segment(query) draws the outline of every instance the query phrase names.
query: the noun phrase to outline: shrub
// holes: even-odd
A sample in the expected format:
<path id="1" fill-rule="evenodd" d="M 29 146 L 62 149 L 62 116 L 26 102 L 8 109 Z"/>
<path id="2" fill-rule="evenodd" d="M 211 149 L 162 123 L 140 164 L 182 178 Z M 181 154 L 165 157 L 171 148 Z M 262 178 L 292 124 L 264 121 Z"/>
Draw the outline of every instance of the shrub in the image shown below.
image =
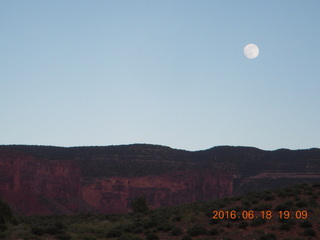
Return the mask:
<path id="1" fill-rule="evenodd" d="M 215 235 L 219 234 L 219 230 L 217 228 L 213 228 L 209 231 L 209 235 Z"/>
<path id="2" fill-rule="evenodd" d="M 149 209 L 147 205 L 146 198 L 147 197 L 141 196 L 143 197 L 138 197 L 132 200 L 131 205 L 131 207 L 134 213 L 144 213 L 148 211 Z"/>
<path id="3" fill-rule="evenodd" d="M 122 234 L 120 238 L 117 239 L 119 240 L 141 240 L 141 238 L 132 234 L 128 233 L 124 233 L 125 234 Z"/>
<path id="4" fill-rule="evenodd" d="M 265 234 L 261 236 L 260 236 L 259 240 L 273 240 L 277 239 L 275 235 L 271 233 L 267 233 L 269 234 Z"/>
<path id="5" fill-rule="evenodd" d="M 247 228 L 249 224 L 247 223 L 249 222 L 243 221 L 239 223 L 238 226 L 239 228 L 243 229 Z"/>
<path id="6" fill-rule="evenodd" d="M 44 231 L 44 232 L 49 234 L 52 235 L 56 235 L 62 232 L 61 231 L 61 230 L 54 226 L 49 226 L 45 228 Z"/>
<path id="7" fill-rule="evenodd" d="M 115 229 L 111 229 L 107 232 L 106 237 L 107 238 L 120 237 L 122 233 L 119 229 L 113 228 Z"/>
<path id="8" fill-rule="evenodd" d="M 287 205 L 283 203 L 281 204 L 279 204 L 279 205 L 275 207 L 275 211 L 281 211 L 290 210 L 290 206 Z"/>
<path id="9" fill-rule="evenodd" d="M 174 227 L 171 232 L 171 235 L 174 236 L 179 236 L 183 234 L 183 232 L 181 228 L 179 227 Z"/>
<path id="10" fill-rule="evenodd" d="M 137 227 L 133 229 L 133 232 L 134 234 L 141 233 L 143 232 L 143 228 L 141 227 Z"/>
<path id="11" fill-rule="evenodd" d="M 32 227 L 31 229 L 31 233 L 35 234 L 36 235 L 40 236 L 45 233 L 44 229 L 40 227 Z"/>
<path id="12" fill-rule="evenodd" d="M 156 234 L 152 233 L 151 233 L 146 236 L 146 240 L 160 240 L 158 236 Z"/>
<path id="13" fill-rule="evenodd" d="M 258 218 L 256 219 L 252 219 L 250 225 L 253 226 L 259 226 L 265 223 L 266 221 L 266 220 L 262 218 Z"/>
<path id="14" fill-rule="evenodd" d="M 0 199 L 0 224 L 5 224 L 11 221 L 13 217 L 12 211 L 11 210 L 8 204 L 4 202 Z"/>
<path id="15" fill-rule="evenodd" d="M 71 236 L 65 233 L 58 233 L 60 234 L 56 235 L 56 238 L 60 240 L 70 240 L 71 238 Z"/>
<path id="16" fill-rule="evenodd" d="M 287 231 L 291 230 L 291 225 L 289 223 L 285 222 L 286 223 L 281 224 L 279 228 L 281 230 Z"/>
<path id="17" fill-rule="evenodd" d="M 302 234 L 305 236 L 312 236 L 312 237 L 316 236 L 316 234 L 315 230 L 314 230 L 310 228 L 309 229 L 305 229 L 304 233 Z"/>
<path id="18" fill-rule="evenodd" d="M 0 224 L 0 233 L 2 231 L 3 232 L 7 230 L 7 226 L 4 224 Z"/>
<path id="19" fill-rule="evenodd" d="M 295 205 L 299 208 L 301 208 L 308 207 L 308 203 L 306 201 L 302 200 L 298 201 L 297 201 Z"/>
<path id="20" fill-rule="evenodd" d="M 187 231 L 190 236 L 198 236 L 202 234 L 206 234 L 207 232 L 207 231 L 204 227 L 200 226 L 195 226 L 193 227 Z"/>
<path id="21" fill-rule="evenodd" d="M 181 238 L 183 239 L 180 240 L 192 240 L 192 238 L 188 235 L 187 235 Z"/>
<path id="22" fill-rule="evenodd" d="M 306 220 L 302 221 L 299 225 L 300 227 L 305 228 L 311 228 L 312 227 L 312 223 L 308 220 Z"/>

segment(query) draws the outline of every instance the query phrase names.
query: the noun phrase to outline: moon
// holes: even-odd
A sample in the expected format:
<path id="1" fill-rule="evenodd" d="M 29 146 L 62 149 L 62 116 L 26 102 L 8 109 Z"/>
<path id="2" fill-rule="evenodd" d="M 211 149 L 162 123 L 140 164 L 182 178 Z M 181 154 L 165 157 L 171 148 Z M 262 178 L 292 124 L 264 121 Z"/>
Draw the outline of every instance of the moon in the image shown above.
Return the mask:
<path id="1" fill-rule="evenodd" d="M 245 46 L 244 49 L 244 53 L 247 58 L 252 59 L 256 58 L 259 54 L 259 49 L 257 45 L 253 44 L 249 44 Z"/>

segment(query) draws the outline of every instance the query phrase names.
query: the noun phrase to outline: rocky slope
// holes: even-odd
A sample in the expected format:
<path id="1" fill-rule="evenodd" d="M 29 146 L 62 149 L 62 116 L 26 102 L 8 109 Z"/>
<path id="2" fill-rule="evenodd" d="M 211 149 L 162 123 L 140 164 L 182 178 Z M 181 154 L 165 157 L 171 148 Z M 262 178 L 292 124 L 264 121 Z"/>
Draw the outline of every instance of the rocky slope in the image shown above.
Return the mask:
<path id="1" fill-rule="evenodd" d="M 82 211 L 93 211 L 107 213 L 117 213 L 129 211 L 131 200 L 139 196 L 146 196 L 149 206 L 153 208 L 190 202 L 201 201 L 235 195 L 248 191 L 275 188 L 301 182 L 311 182 L 320 181 L 320 149 L 315 149 L 292 151 L 288 150 L 264 151 L 255 148 L 239 147 L 217 147 L 203 151 L 191 152 L 152 145 L 136 144 L 136 145 L 101 147 L 76 147 L 70 148 L 39 146 L 0 146 L 0 197 L 6 200 L 17 213 L 26 215 L 59 213 L 64 214 L 70 214 Z"/>

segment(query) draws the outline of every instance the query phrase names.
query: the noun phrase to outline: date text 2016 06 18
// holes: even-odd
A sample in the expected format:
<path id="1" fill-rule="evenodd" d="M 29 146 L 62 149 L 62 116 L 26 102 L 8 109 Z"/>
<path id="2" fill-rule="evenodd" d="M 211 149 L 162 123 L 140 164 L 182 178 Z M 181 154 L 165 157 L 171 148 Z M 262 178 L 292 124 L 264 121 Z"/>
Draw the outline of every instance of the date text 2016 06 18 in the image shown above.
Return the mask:
<path id="1" fill-rule="evenodd" d="M 281 211 L 273 211 L 269 210 L 261 211 L 251 211 L 253 210 L 248 211 L 244 210 L 245 211 L 234 211 L 236 210 L 229 211 L 215 210 L 211 213 L 213 213 L 212 219 L 254 219 L 256 218 L 271 219 L 277 216 L 280 219 L 307 219 L 308 217 L 308 213 L 306 210 L 288 211 L 289 210 Z"/>

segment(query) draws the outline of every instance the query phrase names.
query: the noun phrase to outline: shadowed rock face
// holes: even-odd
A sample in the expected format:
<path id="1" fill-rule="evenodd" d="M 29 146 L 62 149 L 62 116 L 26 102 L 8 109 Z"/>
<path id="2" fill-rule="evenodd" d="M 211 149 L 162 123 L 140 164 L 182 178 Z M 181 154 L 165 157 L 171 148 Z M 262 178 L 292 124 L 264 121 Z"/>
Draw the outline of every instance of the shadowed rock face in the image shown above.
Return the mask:
<path id="1" fill-rule="evenodd" d="M 74 210 L 78 210 L 78 206 L 71 200 L 80 197 L 81 177 L 79 167 L 71 161 L 62 161 L 58 160 L 54 161 L 37 158 L 33 156 L 9 150 L 0 150 L 0 196 L 3 198 L 19 213 L 28 215 L 33 214 L 48 214 L 53 213 L 53 208 L 58 212 L 70 213 Z"/>
<path id="2" fill-rule="evenodd" d="M 116 176 L 112 177 L 88 178 L 84 181 L 80 170 L 80 166 L 73 160 L 50 160 L 11 150 L 0 150 L 0 197 L 7 201 L 17 213 L 25 215 L 60 214 L 70 214 L 82 211 L 95 211 L 103 213 L 120 213 L 127 212 L 130 208 L 131 200 L 139 196 L 146 196 L 149 206 L 153 208 L 197 201 L 201 201 L 228 196 L 232 195 L 232 175 L 228 174 L 219 173 L 212 171 L 189 170 L 183 171 L 175 171 L 167 174 L 136 177 L 120 177 Z"/>
<path id="3" fill-rule="evenodd" d="M 320 149 L 298 150 L 294 151 L 283 149 L 275 151 L 264 151 L 256 148 L 240 147 L 217 147 L 202 151 L 191 152 L 153 145 L 137 145 L 101 147 L 75 147 L 71 148 L 38 146 L 0 146 L 0 197 L 9 203 L 16 213 L 27 215 L 58 214 L 68 214 L 91 211 L 105 213 L 120 213 L 129 211 L 131 200 L 139 196 L 146 196 L 149 207 L 154 208 L 198 201 L 202 201 L 236 195 L 250 191 L 279 188 L 297 183 L 320 181 Z"/>
<path id="4" fill-rule="evenodd" d="M 219 173 L 210 171 L 182 171 L 156 176 L 133 177 L 129 178 L 119 177 L 111 177 L 107 179 L 100 179 L 82 188 L 82 196 L 85 202 L 102 212 L 115 213 L 128 211 L 130 208 L 130 203 L 135 197 L 142 196 L 146 196 L 149 206 L 156 208 L 162 206 L 178 205 L 178 204 L 209 200 L 229 196 L 232 194 L 232 175 Z"/>

